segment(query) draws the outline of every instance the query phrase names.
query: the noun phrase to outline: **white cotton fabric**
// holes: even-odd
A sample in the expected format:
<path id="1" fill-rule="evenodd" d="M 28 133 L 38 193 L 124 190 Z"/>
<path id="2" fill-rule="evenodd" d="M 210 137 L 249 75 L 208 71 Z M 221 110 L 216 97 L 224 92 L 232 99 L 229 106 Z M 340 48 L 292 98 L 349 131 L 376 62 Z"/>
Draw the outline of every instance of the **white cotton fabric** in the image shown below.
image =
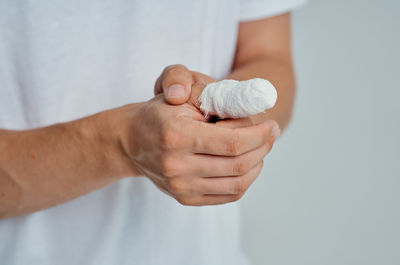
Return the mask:
<path id="1" fill-rule="evenodd" d="M 277 92 L 274 86 L 267 80 L 259 78 L 256 78 L 244 81 L 228 80 L 223 80 L 211 83 L 206 86 L 199 97 L 200 106 L 200 110 L 204 113 L 206 117 L 213 116 L 217 116 L 220 118 L 239 118 L 248 117 L 265 111 L 273 107 L 277 99 Z"/>
<path id="2" fill-rule="evenodd" d="M 71 120 L 129 103 L 151 99 L 155 80 L 166 65 L 180 63 L 220 80 L 229 73 L 235 52 L 238 23 L 243 17 L 250 18 L 254 12 L 256 18 L 273 15 L 295 6 L 302 1 L 285 0 L 252 2 L 241 0 L 133 0 L 93 1 L 71 0 L 0 0 L 0 128 L 13 129 L 28 129 Z M 237 202 L 220 206 L 198 207 L 183 206 L 157 189 L 146 177 L 127 179 L 64 204 L 21 217 L 0 220 L 0 264 L 11 265 L 109 265 L 113 264 L 158 265 L 201 265 L 248 264 L 241 247 L 239 210 Z"/>

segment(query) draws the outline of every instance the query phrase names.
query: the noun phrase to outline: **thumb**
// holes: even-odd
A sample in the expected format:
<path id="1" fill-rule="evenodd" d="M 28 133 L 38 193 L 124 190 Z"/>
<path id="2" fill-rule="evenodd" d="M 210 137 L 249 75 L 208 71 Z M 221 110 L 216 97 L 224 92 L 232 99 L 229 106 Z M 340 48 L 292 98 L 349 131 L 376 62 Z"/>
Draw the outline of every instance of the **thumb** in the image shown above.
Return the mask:
<path id="1" fill-rule="evenodd" d="M 167 67 L 159 78 L 156 84 L 155 91 L 164 93 L 165 100 L 170 104 L 175 105 L 179 105 L 185 103 L 189 98 L 191 93 L 192 79 L 192 74 L 185 66 L 181 65 L 173 65 Z"/>

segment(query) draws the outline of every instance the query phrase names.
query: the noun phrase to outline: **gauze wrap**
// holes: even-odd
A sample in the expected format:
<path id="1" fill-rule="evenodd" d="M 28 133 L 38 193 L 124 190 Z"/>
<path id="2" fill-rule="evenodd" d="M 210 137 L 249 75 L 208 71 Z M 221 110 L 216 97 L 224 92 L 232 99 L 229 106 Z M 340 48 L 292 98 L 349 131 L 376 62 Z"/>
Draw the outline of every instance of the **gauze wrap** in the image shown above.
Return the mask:
<path id="1" fill-rule="evenodd" d="M 247 81 L 224 80 L 208 84 L 204 89 L 199 97 L 200 109 L 208 119 L 209 116 L 217 116 L 221 118 L 239 118 L 251 116 L 264 111 L 273 107 L 277 99 L 277 93 L 275 87 L 267 80 L 259 78 L 245 80 Z"/>

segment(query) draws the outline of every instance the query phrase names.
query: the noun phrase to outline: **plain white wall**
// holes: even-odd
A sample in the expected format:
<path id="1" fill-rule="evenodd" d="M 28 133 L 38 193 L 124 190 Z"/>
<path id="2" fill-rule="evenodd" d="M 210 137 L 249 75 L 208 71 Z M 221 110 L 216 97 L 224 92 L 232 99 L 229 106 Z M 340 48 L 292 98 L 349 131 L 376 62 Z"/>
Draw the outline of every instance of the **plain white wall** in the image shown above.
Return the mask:
<path id="1" fill-rule="evenodd" d="M 293 13 L 293 26 L 294 48 L 298 85 L 296 111 L 291 126 L 276 145 L 266 162 L 262 173 L 242 200 L 244 248 L 253 264 L 294 265 L 341 265 L 345 264 L 358 265 L 400 265 L 400 67 L 400 0 L 348 0 L 324 1 L 310 0 L 308 4 Z"/>

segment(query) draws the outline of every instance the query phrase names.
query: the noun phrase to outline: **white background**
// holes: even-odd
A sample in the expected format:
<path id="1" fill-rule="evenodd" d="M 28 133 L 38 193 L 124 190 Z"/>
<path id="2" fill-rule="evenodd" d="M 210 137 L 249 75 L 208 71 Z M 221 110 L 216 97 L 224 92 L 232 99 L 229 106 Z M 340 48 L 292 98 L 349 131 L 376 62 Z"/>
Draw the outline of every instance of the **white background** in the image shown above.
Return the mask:
<path id="1" fill-rule="evenodd" d="M 307 5 L 293 13 L 294 54 L 298 81 L 297 104 L 294 118 L 289 129 L 276 144 L 270 156 L 265 159 L 265 165 L 262 173 L 242 200 L 244 248 L 253 264 L 294 265 L 379 265 L 400 265 L 400 64 L 400 1 L 342 0 L 311 1 Z"/>

